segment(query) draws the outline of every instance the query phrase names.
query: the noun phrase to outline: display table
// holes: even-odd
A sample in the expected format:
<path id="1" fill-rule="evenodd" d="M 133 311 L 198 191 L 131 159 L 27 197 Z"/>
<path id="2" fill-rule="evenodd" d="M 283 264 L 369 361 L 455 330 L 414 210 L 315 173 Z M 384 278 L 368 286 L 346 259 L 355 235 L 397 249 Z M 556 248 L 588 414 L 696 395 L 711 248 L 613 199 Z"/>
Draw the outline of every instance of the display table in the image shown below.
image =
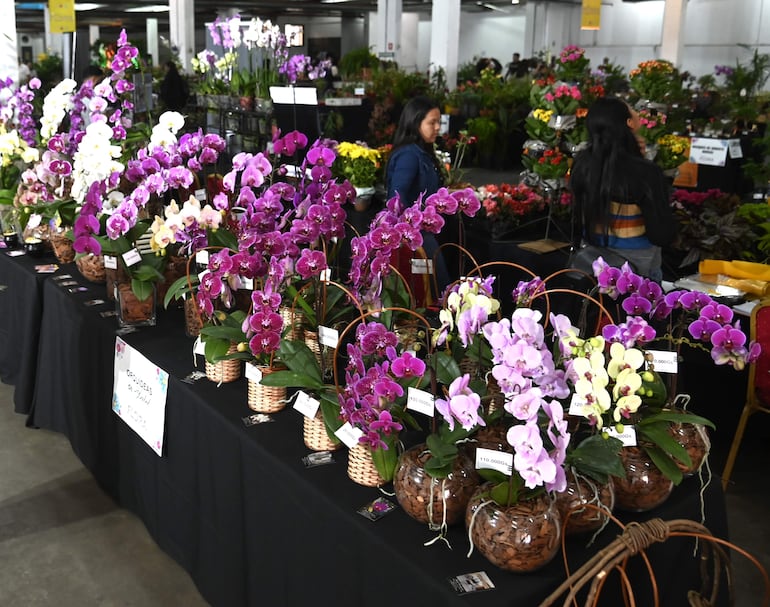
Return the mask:
<path id="1" fill-rule="evenodd" d="M 26 254 L 12 257 L 14 253 L 4 248 L 0 250 L 0 345 L 0 379 L 4 383 L 15 385 L 14 400 L 15 410 L 20 413 L 28 413 L 32 405 L 38 344 L 42 309 L 42 290 L 44 282 L 51 275 L 36 272 L 35 266 L 57 262 L 52 254 L 39 258 L 30 257 Z"/>
<path id="2" fill-rule="evenodd" d="M 331 604 L 348 605 L 538 605 L 565 577 L 559 557 L 539 572 L 518 576 L 497 569 L 476 552 L 466 559 L 468 544 L 464 528 L 452 528 L 448 535 L 452 550 L 440 542 L 428 548 L 422 544 L 435 535 L 398 509 L 374 523 L 357 514 L 356 509 L 382 494 L 376 489 L 361 487 L 346 478 L 346 451 L 335 452 L 335 464 L 305 469 L 301 414 L 290 409 L 272 415 L 273 422 L 246 427 L 242 420 L 248 414 L 245 379 L 218 387 L 205 379 L 191 385 L 181 381 L 193 368 L 192 339 L 184 336 L 181 310 L 159 314 L 158 326 L 122 336 L 125 341 L 170 374 L 167 401 L 163 458 L 156 455 L 111 409 L 116 319 L 99 316 L 109 306 L 84 306 L 85 301 L 103 296 L 103 288 L 89 285 L 86 293 L 70 293 L 50 279 L 44 283 L 36 388 L 30 422 L 66 434 L 75 452 L 109 495 L 141 518 L 159 546 L 189 572 L 204 597 L 214 606 Z M 682 593 L 694 586 L 697 569 L 690 543 L 676 539 L 650 550 L 664 605 L 683 604 Z M 701 520 L 698 479 L 689 479 L 677 488 L 667 503 L 649 516 Z M 713 481 L 704 494 L 707 526 L 718 536 L 727 536 L 725 506 L 719 483 Z M 456 596 L 446 578 L 480 570 L 487 571 L 496 587 L 493 591 L 467 596 Z M 585 540 L 569 542 L 569 555 L 574 568 L 617 534 L 610 530 L 593 548 L 585 549 Z M 635 564 L 632 575 L 638 589 L 637 604 L 652 604 L 643 598 L 648 585 Z"/>

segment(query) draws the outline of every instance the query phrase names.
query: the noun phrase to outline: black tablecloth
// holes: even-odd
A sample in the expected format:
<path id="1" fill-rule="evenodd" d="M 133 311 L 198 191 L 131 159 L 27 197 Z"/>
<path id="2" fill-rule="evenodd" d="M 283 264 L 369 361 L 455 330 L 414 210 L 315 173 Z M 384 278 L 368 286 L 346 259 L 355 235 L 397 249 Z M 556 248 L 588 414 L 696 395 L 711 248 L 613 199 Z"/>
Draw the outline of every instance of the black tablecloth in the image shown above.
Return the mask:
<path id="1" fill-rule="evenodd" d="M 302 417 L 291 409 L 273 415 L 273 422 L 246 427 L 242 420 L 248 414 L 245 379 L 218 387 L 205 379 L 191 385 L 179 380 L 193 370 L 192 339 L 184 337 L 181 311 L 160 313 L 158 326 L 125 335 L 123 339 L 170 374 L 167 403 L 163 457 L 158 457 L 111 409 L 116 319 L 99 316 L 108 305 L 85 307 L 84 301 L 102 296 L 103 289 L 89 284 L 89 292 L 72 294 L 52 281 L 45 282 L 34 407 L 29 418 L 36 425 L 67 434 L 76 453 L 102 486 L 121 505 L 137 513 L 161 548 L 187 569 L 204 597 L 214 606 L 335 604 L 342 605 L 537 605 L 565 576 L 559 558 L 538 572 L 519 576 L 498 570 L 477 553 L 466 560 L 467 536 L 461 527 L 448 532 L 453 551 L 441 543 L 426 548 L 422 544 L 434 535 L 399 509 L 374 523 L 357 514 L 356 509 L 380 495 L 379 490 L 358 486 L 346 477 L 346 452 L 336 452 L 335 464 L 307 469 L 300 459 L 308 453 L 302 442 Z M 695 566 L 691 547 L 676 539 L 651 550 L 664 605 L 683 604 L 682 592 L 694 586 Z M 635 519 L 651 517 L 699 519 L 701 509 L 696 478 L 684 482 L 661 509 Z M 454 594 L 447 577 L 480 570 L 487 571 L 497 589 L 465 597 Z M 712 483 L 704 493 L 707 524 L 718 536 L 727 537 L 724 500 L 718 483 Z M 571 540 L 569 552 L 573 568 L 597 549 Z M 639 593 L 647 586 L 637 569 L 634 577 Z M 607 532 L 602 541 L 608 542 L 616 532 Z"/>
<path id="2" fill-rule="evenodd" d="M 51 254 L 39 258 L 22 255 L 12 258 L 7 249 L 0 249 L 0 345 L 0 380 L 5 383 L 14 385 L 14 400 L 15 410 L 20 413 L 28 413 L 32 403 L 42 307 L 42 288 L 44 280 L 51 275 L 36 272 L 35 266 L 56 263 L 55 258 Z"/>

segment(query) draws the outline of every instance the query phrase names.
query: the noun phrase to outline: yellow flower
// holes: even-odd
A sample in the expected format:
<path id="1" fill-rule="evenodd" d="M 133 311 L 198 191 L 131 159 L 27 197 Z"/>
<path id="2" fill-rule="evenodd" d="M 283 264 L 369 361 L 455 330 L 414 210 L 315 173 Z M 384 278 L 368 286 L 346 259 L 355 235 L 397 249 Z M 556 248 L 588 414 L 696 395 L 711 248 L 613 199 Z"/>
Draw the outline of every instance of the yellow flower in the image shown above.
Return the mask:
<path id="1" fill-rule="evenodd" d="M 553 110 L 547 110 L 538 108 L 533 111 L 533 116 L 534 118 L 543 122 L 548 123 L 553 114 Z"/>

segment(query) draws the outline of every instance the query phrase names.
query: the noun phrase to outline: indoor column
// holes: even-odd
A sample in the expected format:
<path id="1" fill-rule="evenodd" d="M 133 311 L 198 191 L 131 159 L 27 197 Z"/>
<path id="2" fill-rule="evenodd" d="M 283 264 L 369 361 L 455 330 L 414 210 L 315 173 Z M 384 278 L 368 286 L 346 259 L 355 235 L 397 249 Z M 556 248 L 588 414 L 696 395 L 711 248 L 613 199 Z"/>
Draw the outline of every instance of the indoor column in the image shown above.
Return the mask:
<path id="1" fill-rule="evenodd" d="M 401 48 L 400 40 L 401 36 L 402 0 L 378 0 L 376 44 L 376 53 L 393 53 L 393 56 L 386 56 L 394 61 L 400 62 Z"/>
<path id="2" fill-rule="evenodd" d="M 190 69 L 191 65 L 190 61 L 195 54 L 194 19 L 194 0 L 169 0 L 169 23 L 171 46 L 177 48 L 180 62 L 183 70 L 186 71 Z"/>
<path id="3" fill-rule="evenodd" d="M 432 11 L 432 29 L 430 51 L 430 64 L 432 70 L 440 67 L 445 70 L 447 84 L 450 89 L 456 88 L 458 65 L 458 47 L 460 23 L 460 0 L 433 0 Z"/>
<path id="4" fill-rule="evenodd" d="M 682 47 L 683 29 L 685 24 L 686 0 L 666 0 L 664 10 L 662 30 L 662 41 L 661 45 L 660 58 L 671 61 L 674 65 L 678 66 L 680 62 L 682 51 Z"/>

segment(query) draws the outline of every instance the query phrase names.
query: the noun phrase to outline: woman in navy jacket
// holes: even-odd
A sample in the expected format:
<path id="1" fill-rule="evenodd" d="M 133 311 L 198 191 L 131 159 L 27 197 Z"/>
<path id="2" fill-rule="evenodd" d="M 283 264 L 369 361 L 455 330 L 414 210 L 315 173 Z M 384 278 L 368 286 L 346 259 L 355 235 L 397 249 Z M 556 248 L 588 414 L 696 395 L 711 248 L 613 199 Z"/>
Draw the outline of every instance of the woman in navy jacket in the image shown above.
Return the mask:
<path id="1" fill-rule="evenodd" d="M 398 194 L 404 206 L 411 206 L 421 196 L 425 198 L 444 186 L 439 161 L 434 150 L 434 144 L 439 133 L 441 115 L 437 104 L 427 97 L 419 96 L 410 100 L 403 109 L 394 138 L 393 148 L 390 155 L 386 170 L 387 195 L 389 199 Z M 435 261 L 435 270 L 439 289 L 443 290 L 451 281 L 443 258 L 440 254 Z M 439 246 L 435 235 L 423 232 L 423 247 L 428 258 L 433 259 Z M 451 240 L 456 241 L 456 225 L 451 221 L 452 217 L 445 217 L 446 223 L 441 235 L 442 241 Z"/>

